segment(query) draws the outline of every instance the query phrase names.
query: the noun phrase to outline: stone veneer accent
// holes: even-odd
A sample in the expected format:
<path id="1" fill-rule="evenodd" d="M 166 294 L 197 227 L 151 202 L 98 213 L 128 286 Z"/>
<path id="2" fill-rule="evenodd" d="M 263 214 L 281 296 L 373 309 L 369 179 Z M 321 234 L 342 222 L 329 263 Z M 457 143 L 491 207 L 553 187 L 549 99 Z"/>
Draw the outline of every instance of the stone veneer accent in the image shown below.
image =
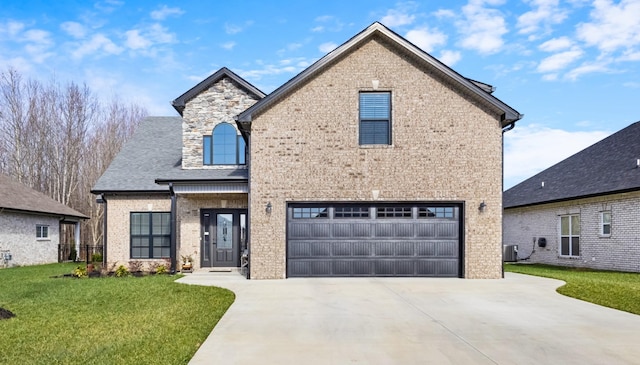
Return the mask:
<path id="1" fill-rule="evenodd" d="M 251 256 L 251 277 L 258 279 L 284 278 L 286 274 L 286 204 L 292 201 L 372 201 L 372 190 L 379 190 L 379 201 L 452 201 L 465 203 L 464 272 L 466 278 L 501 278 L 502 196 L 502 130 L 498 112 L 445 83 L 431 70 L 417 68 L 414 62 L 377 38 L 372 38 L 253 119 L 250 158 L 251 213 L 250 232 Z M 360 91 L 372 91 L 372 80 L 379 80 L 379 90 L 392 92 L 392 146 L 358 146 L 358 107 Z M 264 208 L 269 201 L 273 205 L 272 213 L 267 215 Z M 477 207 L 483 200 L 488 205 L 482 213 Z"/>
<path id="2" fill-rule="evenodd" d="M 255 95 L 246 92 L 236 83 L 228 77 L 223 77 L 209 88 L 187 102 L 183 114 L 183 149 L 182 168 L 187 169 L 217 168 L 213 166 L 203 166 L 203 136 L 212 134 L 213 129 L 217 124 L 225 122 L 231 124 L 237 130 L 234 117 L 254 104 L 259 98 Z"/>
<path id="3" fill-rule="evenodd" d="M 640 209 L 640 192 L 631 192 L 583 199 L 518 208 L 505 209 L 503 216 L 503 244 L 508 245 L 518 245 L 518 258 L 529 258 L 528 262 L 577 267 L 585 267 L 597 269 L 640 272 Z M 560 257 L 559 252 L 560 228 L 559 215 L 580 214 L 580 257 Z M 600 231 L 600 215 L 601 211 L 612 211 L 611 236 L 601 236 Z M 534 245 L 534 239 L 545 237 L 548 244 L 544 248 Z"/>
<path id="4" fill-rule="evenodd" d="M 40 215 L 34 215 L 0 211 L 0 246 L 0 250 L 10 250 L 13 259 L 9 262 L 9 266 L 13 266 L 34 265 L 58 262 L 59 228 L 59 218 L 55 217 Z M 45 239 L 36 239 L 36 225 L 48 225 L 49 238 Z"/>

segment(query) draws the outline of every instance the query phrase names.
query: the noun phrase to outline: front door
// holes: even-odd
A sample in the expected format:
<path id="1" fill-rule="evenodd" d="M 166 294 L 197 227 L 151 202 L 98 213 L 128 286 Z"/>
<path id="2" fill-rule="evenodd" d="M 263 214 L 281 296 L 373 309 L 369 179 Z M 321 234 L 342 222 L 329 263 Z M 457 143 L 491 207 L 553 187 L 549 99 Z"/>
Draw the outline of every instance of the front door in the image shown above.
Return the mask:
<path id="1" fill-rule="evenodd" d="M 201 215 L 202 236 L 201 241 L 201 267 L 240 267 L 240 254 L 242 249 L 246 248 L 246 210 L 226 210 L 202 210 Z"/>

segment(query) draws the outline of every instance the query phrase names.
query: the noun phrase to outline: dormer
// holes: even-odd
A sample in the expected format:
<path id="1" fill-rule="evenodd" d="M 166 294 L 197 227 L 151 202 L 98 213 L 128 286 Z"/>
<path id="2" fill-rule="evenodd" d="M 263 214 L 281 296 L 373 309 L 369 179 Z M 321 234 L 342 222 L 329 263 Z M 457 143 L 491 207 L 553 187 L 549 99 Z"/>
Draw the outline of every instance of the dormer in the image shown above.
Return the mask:
<path id="1" fill-rule="evenodd" d="M 219 70 L 183 94 L 172 102 L 173 106 L 183 118 L 182 129 L 182 169 L 198 169 L 238 167 L 245 165 L 246 143 L 236 126 L 234 117 L 248 108 L 264 97 L 264 93 L 225 67 Z"/>

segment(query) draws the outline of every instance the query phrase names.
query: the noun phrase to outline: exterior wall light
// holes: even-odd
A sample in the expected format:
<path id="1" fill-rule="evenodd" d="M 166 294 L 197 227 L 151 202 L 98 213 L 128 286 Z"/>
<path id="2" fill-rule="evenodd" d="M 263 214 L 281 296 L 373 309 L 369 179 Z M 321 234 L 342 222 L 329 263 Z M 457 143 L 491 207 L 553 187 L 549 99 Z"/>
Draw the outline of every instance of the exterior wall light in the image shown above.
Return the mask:
<path id="1" fill-rule="evenodd" d="M 268 202 L 266 206 L 266 212 L 267 214 L 271 214 L 272 210 L 272 206 L 271 202 Z"/>
<path id="2" fill-rule="evenodd" d="M 478 209 L 482 212 L 486 208 L 486 204 L 483 200 L 480 204 Z"/>

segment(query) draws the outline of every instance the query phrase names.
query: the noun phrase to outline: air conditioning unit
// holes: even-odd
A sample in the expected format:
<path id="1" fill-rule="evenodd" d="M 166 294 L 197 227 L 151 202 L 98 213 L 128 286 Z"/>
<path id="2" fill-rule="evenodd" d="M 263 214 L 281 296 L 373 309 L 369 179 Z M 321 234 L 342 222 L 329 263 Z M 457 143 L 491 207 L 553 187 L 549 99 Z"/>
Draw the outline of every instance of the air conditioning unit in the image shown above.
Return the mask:
<path id="1" fill-rule="evenodd" d="M 518 250 L 518 246 L 516 245 L 503 245 L 503 261 L 506 262 L 517 262 L 518 258 L 517 256 Z"/>

